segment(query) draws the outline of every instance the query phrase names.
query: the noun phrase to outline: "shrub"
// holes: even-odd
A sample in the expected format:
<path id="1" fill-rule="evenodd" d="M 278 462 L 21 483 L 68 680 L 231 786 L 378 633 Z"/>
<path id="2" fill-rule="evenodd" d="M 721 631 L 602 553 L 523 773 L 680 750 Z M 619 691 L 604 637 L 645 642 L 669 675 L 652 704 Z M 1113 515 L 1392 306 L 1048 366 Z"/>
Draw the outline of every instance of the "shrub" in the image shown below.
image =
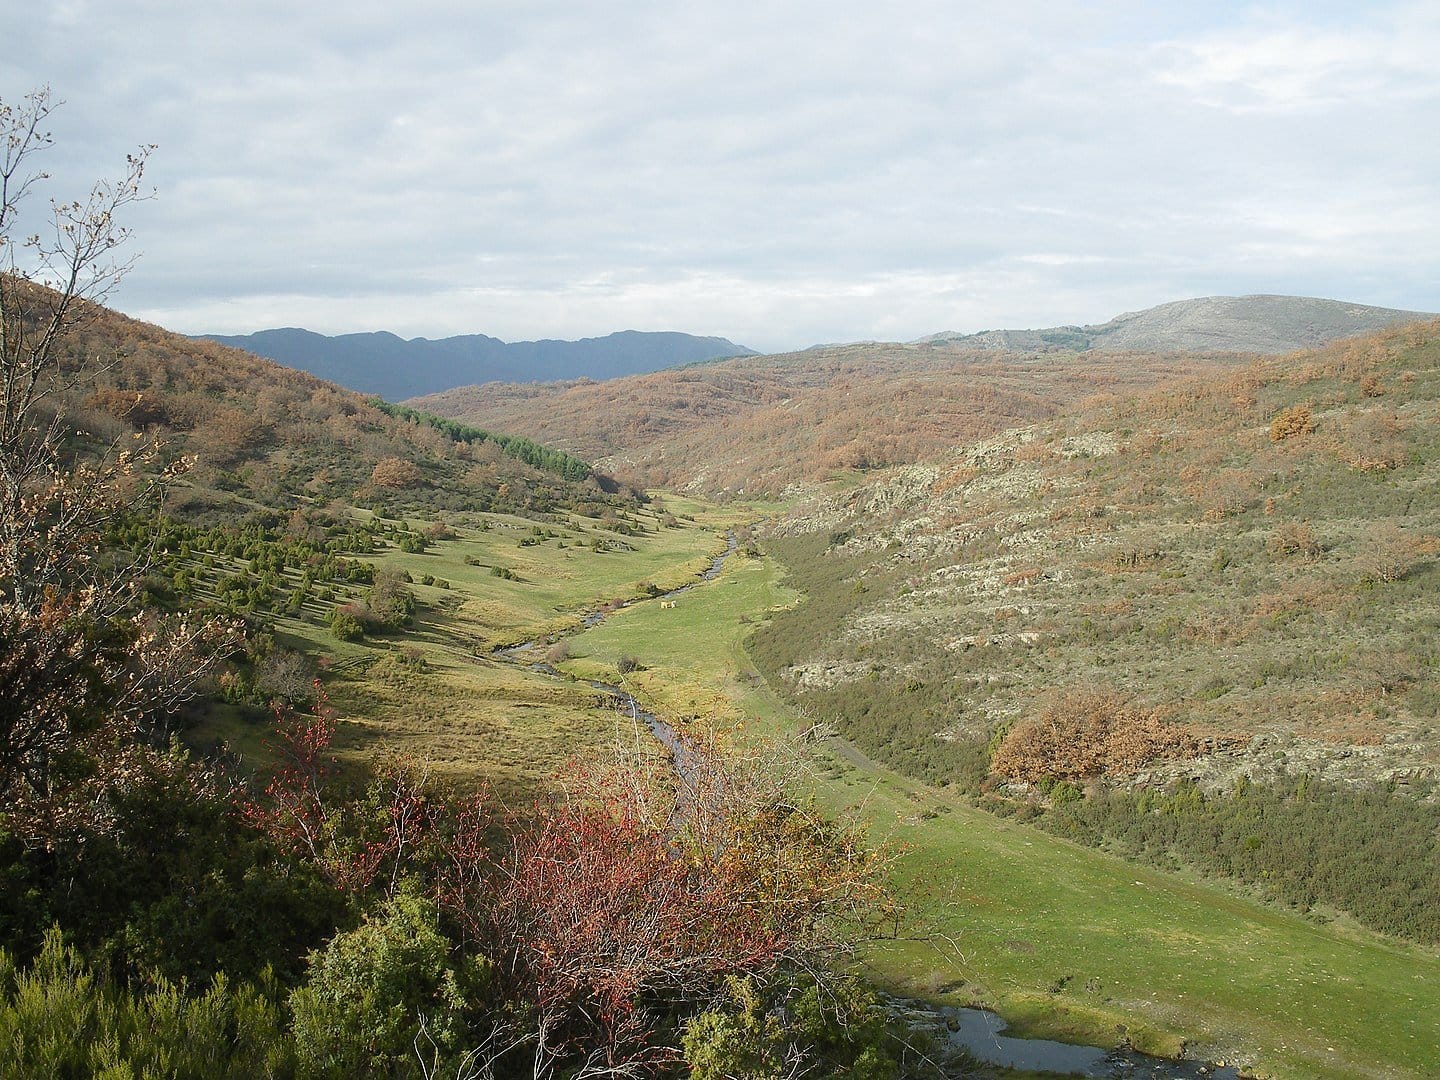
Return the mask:
<path id="1" fill-rule="evenodd" d="M 1272 419 L 1270 430 L 1270 439 L 1276 442 L 1311 433 L 1316 429 L 1311 410 L 1308 405 L 1300 404 L 1284 409 Z"/>
<path id="2" fill-rule="evenodd" d="M 1272 553 L 1279 555 L 1298 555 L 1313 557 L 1321 553 L 1322 546 L 1307 522 L 1283 522 L 1271 535 L 1268 545 Z"/>
<path id="3" fill-rule="evenodd" d="M 1036 713 L 1019 721 L 1002 739 L 992 761 L 993 772 L 1012 779 L 1038 783 L 1056 780 L 1079 780 L 1107 773 L 1133 771 L 1160 757 L 1193 757 L 1199 753 L 1199 744 L 1185 727 L 1166 721 L 1158 711 L 1140 705 L 1114 690 L 1105 688 L 1077 688 L 1051 695 Z"/>
<path id="4" fill-rule="evenodd" d="M 734 1077 L 761 1078 L 795 1075 L 845 1076 L 857 1080 L 893 1080 L 901 1074 L 890 1049 L 891 1039 L 875 999 L 852 978 L 835 979 L 823 986 L 807 975 L 776 979 L 766 986 L 749 977 L 730 977 L 723 997 L 710 1009 L 687 1021 L 681 1046 L 693 1080 L 727 1080 Z"/>
<path id="5" fill-rule="evenodd" d="M 367 624 L 383 631 L 398 631 L 411 623 L 416 607 L 416 601 L 413 593 L 406 585 L 410 575 L 404 571 L 396 571 L 388 568 L 378 573 L 374 584 L 367 594 L 366 601 L 369 616 Z"/>
<path id="6" fill-rule="evenodd" d="M 355 641 L 364 637 L 364 623 L 360 615 L 361 609 L 357 605 L 348 604 L 338 606 L 333 610 L 329 622 L 329 626 L 332 636 L 341 641 Z"/>
<path id="7" fill-rule="evenodd" d="M 28 971 L 19 970 L 9 954 L 0 949 L 0 1044 L 5 1046 L 7 1076 L 195 1077 L 240 1078 L 291 1074 L 291 1044 L 283 1029 L 279 1009 L 261 993 L 245 983 L 232 987 L 223 975 L 217 975 L 205 992 L 196 994 L 159 976 L 145 992 L 129 992 L 101 981 L 55 927 L 46 934 L 39 957 Z"/>
<path id="8" fill-rule="evenodd" d="M 450 943 L 437 929 L 438 918 L 433 906 L 419 898 L 401 895 L 389 901 L 357 929 L 337 935 L 323 951 L 312 954 L 307 982 L 290 995 L 297 1055 L 306 1075 L 335 1077 L 405 1075 L 412 1072 L 418 1040 L 428 1040 L 441 1055 L 454 1051 L 465 1034 L 463 980 L 449 964 Z"/>
<path id="9" fill-rule="evenodd" d="M 377 487 L 391 489 L 404 489 L 418 485 L 423 476 L 417 465 L 405 459 L 396 457 L 388 457 L 378 461 L 371 473 L 371 483 Z"/>

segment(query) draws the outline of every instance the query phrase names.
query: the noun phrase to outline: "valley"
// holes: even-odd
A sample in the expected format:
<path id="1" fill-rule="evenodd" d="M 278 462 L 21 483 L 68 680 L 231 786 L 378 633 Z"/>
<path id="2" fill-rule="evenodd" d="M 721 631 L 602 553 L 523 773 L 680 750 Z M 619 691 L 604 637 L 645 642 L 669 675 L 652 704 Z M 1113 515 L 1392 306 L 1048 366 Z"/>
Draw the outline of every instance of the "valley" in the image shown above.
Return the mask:
<path id="1" fill-rule="evenodd" d="M 1440 314 L 1433 118 L 1440 22 L 1424 5 L 924 5 L 920 8 L 620 4 L 251 9 L 244 5 L 39 6 L 11 20 L 15 68 L 0 100 L 0 1080 L 1431 1080 L 1440 1075 Z"/>
<path id="2" fill-rule="evenodd" d="M 44 806 L 10 842 L 27 905 L 6 940 L 36 951 L 48 916 L 75 927 L 86 949 L 161 963 L 181 979 L 284 963 L 289 994 L 269 990 L 274 1008 L 302 1009 L 325 942 L 361 941 L 413 900 L 456 936 L 482 911 L 447 843 L 484 847 L 465 814 L 481 798 L 521 845 L 533 820 L 602 831 L 648 821 L 649 803 L 614 811 L 641 788 L 667 791 L 664 750 L 608 686 L 759 783 L 776 769 L 788 792 L 744 827 L 785 820 L 785 893 L 833 879 L 856 922 L 828 947 L 849 958 L 840 971 L 910 999 L 993 1008 L 1020 1034 L 1220 1063 L 1257 1077 L 1424 1076 L 1440 1048 L 1436 900 L 1436 663 L 1440 338 L 1424 323 L 1273 360 L 1233 355 L 987 360 L 948 348 L 853 347 L 801 357 L 731 361 L 618 383 L 537 391 L 556 428 L 485 416 L 483 428 L 351 393 L 239 353 L 96 311 L 81 341 L 126 359 L 62 393 L 77 432 L 63 450 L 81 477 L 124 438 L 143 448 L 78 541 L 107 553 L 132 650 L 175 632 L 198 676 L 186 699 L 117 745 L 146 747 L 144 799 L 129 795 L 136 765 L 108 771 L 109 743 L 92 743 L 58 807 L 102 777 L 115 819 L 73 820 Z M 217 814 L 175 858 L 231 860 L 195 879 L 188 864 L 149 881 L 151 814 L 196 814 Z M 634 851 L 657 842 L 656 872 L 672 873 L 676 830 L 648 825 L 612 842 L 614 883 L 644 909 L 655 887 L 626 885 Z M 129 866 L 129 908 L 74 907 L 73 874 L 115 874 Z M 728 882 L 739 847 L 696 848 L 696 881 Z M 176 896 L 206 891 L 203 927 L 184 922 L 188 952 L 172 951 Z M 225 913 L 242 888 L 260 888 L 281 911 L 258 921 Z M 639 760 L 646 785 L 605 788 L 604 762 Z M 541 906 L 592 895 L 575 880 L 524 903 Z M 549 438 L 591 415 L 591 443 Z M 566 792 L 594 784 L 605 794 L 578 812 Z M 216 634 L 214 646 L 178 632 L 198 618 Z M 498 864 L 490 891 L 531 880 Z M 164 757 L 160 737 L 175 733 L 191 756 Z M 293 1025 L 266 1037 L 281 1052 L 297 1038 Z M 763 868 L 743 888 L 776 888 Z M 247 885 L 214 884 L 244 865 Z M 22 666 L 2 672 L 27 693 Z"/>
<path id="3" fill-rule="evenodd" d="M 898 940 L 874 942 L 862 953 L 870 975 L 903 994 L 997 1007 L 1022 1033 L 1110 1045 L 1120 1031 L 1141 1050 L 1240 1064 L 1248 1074 L 1305 1077 L 1424 1075 L 1440 1038 L 1434 1016 L 1440 1001 L 1440 957 L 1431 949 L 1399 944 L 1340 920 L 1324 924 L 1188 875 L 1145 869 L 978 810 L 962 795 L 908 780 L 834 737 L 802 744 L 816 796 L 837 811 L 863 815 L 878 838 L 900 848 L 897 882 L 911 912 Z M 641 700 L 672 717 L 701 703 L 699 687 L 722 688 L 726 701 L 710 715 L 743 717 L 739 737 L 793 736 L 807 727 L 760 680 L 743 647 L 750 629 L 798 601 L 769 560 L 739 559 L 717 580 L 688 592 L 675 610 L 640 602 L 570 640 L 573 660 L 561 666 L 585 676 L 610 674 L 619 656 L 639 657 L 645 668 L 625 680 Z"/>
<path id="4" fill-rule="evenodd" d="M 344 647 L 307 624 L 277 622 L 277 638 L 336 659 L 327 690 L 341 711 L 340 746 L 362 758 L 399 749 L 456 779 L 498 782 L 517 795 L 548 779 L 566 758 L 637 738 L 632 722 L 589 688 L 592 680 L 624 685 L 642 704 L 680 726 L 712 725 L 742 743 L 779 738 L 801 757 L 811 792 L 830 811 L 863 819 L 876 841 L 896 849 L 895 882 L 908 913 L 895 938 L 866 944 L 858 957 L 870 978 L 902 995 L 995 1008 L 1021 1033 L 1107 1046 L 1123 1039 L 1147 1052 L 1240 1065 L 1248 1075 L 1284 1077 L 1423 1076 L 1440 1040 L 1440 955 L 1369 932 L 1343 917 L 1308 917 L 1189 873 L 1143 867 L 982 810 L 954 784 L 936 788 L 880 764 L 837 735 L 817 731 L 768 685 L 746 649 L 751 635 L 807 604 L 781 565 L 754 547 L 730 555 L 717 578 L 685 590 L 667 607 L 658 595 L 694 582 L 726 546 L 723 535 L 787 508 L 722 506 L 666 495 L 662 503 L 679 527 L 663 528 L 661 513 L 636 515 L 643 532 L 625 538 L 626 550 L 594 552 L 598 522 L 569 520 L 558 538 L 518 548 L 530 532 L 524 519 L 487 516 L 419 554 L 382 550 L 375 562 L 448 580 L 450 589 L 416 588 L 420 603 L 414 627 L 397 636 Z M 559 679 L 495 658 L 497 647 L 536 638 Z M 485 567 L 501 562 L 517 566 L 519 580 L 496 579 Z M 413 650 L 421 662 L 397 666 L 394 656 Z M 585 613 L 610 610 L 587 629 Z M 230 735 L 201 727 L 198 736 Z"/>

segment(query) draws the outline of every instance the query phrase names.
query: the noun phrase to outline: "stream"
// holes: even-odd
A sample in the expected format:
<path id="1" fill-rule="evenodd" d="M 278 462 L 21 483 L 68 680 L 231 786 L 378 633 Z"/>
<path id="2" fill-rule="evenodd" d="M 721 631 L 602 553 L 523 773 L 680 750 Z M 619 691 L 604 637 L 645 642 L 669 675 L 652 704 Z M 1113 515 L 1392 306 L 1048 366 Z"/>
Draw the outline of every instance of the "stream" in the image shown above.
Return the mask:
<path id="1" fill-rule="evenodd" d="M 666 592 L 597 609 L 582 615 L 580 632 L 599 626 L 613 613 L 637 604 L 671 601 L 700 585 L 715 580 L 723 570 L 725 563 L 738 549 L 738 539 L 733 531 L 725 535 L 727 548 L 713 557 L 710 566 L 699 574 L 695 580 Z M 629 713 L 633 719 L 644 724 L 671 753 L 680 768 L 685 741 L 673 726 L 640 706 L 636 698 L 625 688 L 590 680 L 587 684 L 601 693 L 618 708 Z M 559 679 L 568 678 L 552 665 L 542 661 L 529 661 L 529 657 L 542 647 L 554 643 L 538 640 L 533 640 L 495 650 L 493 654 L 496 658 L 525 665 L 532 672 Z"/>
<path id="2" fill-rule="evenodd" d="M 1122 1046 L 1113 1050 L 1041 1039 L 1024 1039 L 1005 1036 L 1006 1022 L 997 1014 L 983 1008 L 929 1005 L 913 1000 L 887 998 L 887 1004 L 892 1014 L 920 1029 L 928 1030 L 983 1064 L 1104 1080 L 1244 1080 L 1236 1068 L 1192 1061 L 1153 1057 Z M 679 771 L 684 769 L 685 739 L 674 726 L 641 707 L 633 694 L 623 688 L 595 680 L 586 683 L 646 727 L 670 752 Z M 726 534 L 727 549 L 714 557 L 711 566 L 694 581 L 667 592 L 592 611 L 582 616 L 581 631 L 599 626 L 614 612 L 636 604 L 671 600 L 720 575 L 728 558 L 739 549 L 734 532 Z M 568 678 L 548 662 L 528 660 L 548 641 L 534 640 L 496 650 L 494 657 L 523 665 L 530 671 L 558 679 Z"/>
<path id="3" fill-rule="evenodd" d="M 1123 1046 L 1111 1050 L 1044 1039 L 1015 1038 L 1001 1034 L 1007 1027 L 1005 1020 L 992 1011 L 977 1007 L 934 1006 L 908 999 L 886 998 L 886 1004 L 893 1015 L 917 1029 L 924 1030 L 981 1063 L 1001 1067 L 1104 1080 L 1242 1080 L 1242 1074 L 1234 1067 L 1147 1055 Z"/>

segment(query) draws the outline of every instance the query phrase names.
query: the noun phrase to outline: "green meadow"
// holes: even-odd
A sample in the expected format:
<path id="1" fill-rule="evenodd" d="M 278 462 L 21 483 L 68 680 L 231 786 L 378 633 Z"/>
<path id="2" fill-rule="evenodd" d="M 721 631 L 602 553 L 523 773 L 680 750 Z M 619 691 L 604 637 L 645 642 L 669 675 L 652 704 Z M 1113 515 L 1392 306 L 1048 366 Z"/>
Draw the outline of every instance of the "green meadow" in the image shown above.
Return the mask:
<path id="1" fill-rule="evenodd" d="M 985 1004 L 1005 1015 L 1015 1032 L 1111 1046 L 1125 1038 L 1147 1051 L 1241 1064 L 1249 1074 L 1271 1077 L 1422 1077 L 1440 1060 L 1440 955 L 1336 921 L 1324 922 L 1261 903 L 1240 891 L 1146 868 L 980 811 L 958 794 L 900 777 L 837 738 L 797 742 L 807 757 L 817 799 L 837 812 L 858 814 L 896 852 L 895 883 L 909 910 L 901 938 L 867 944 L 859 957 L 871 979 L 897 992 L 949 1004 Z M 796 716 L 773 694 L 746 655 L 745 639 L 775 611 L 803 602 L 773 561 L 737 550 L 714 581 L 693 584 L 754 512 L 666 496 L 665 509 L 641 511 L 625 531 L 603 520 L 572 517 L 546 522 L 486 514 L 415 554 L 390 545 L 367 559 L 407 571 L 420 604 L 412 627 L 400 634 L 341 643 L 315 618 L 277 620 L 278 640 L 328 661 L 327 692 L 341 719 L 337 745 L 357 757 L 397 751 L 426 762 L 437 776 L 523 798 L 546 785 L 566 758 L 600 751 L 629 725 L 587 681 L 623 682 L 643 703 L 674 722 L 717 724 L 752 739 L 796 734 L 822 718 Z M 203 731 L 250 756 L 262 755 L 263 722 L 221 710 Z M 527 641 L 568 679 L 539 674 L 493 655 L 495 648 Z M 582 615 L 608 609 L 602 624 L 583 630 Z M 653 593 L 693 585 L 664 603 Z"/>
<path id="2" fill-rule="evenodd" d="M 1418 1077 L 1431 1075 L 1440 1054 L 1440 955 L 1337 922 L 1322 923 L 1259 902 L 1236 891 L 1132 864 L 975 809 L 959 797 L 908 780 L 869 761 L 847 744 L 827 739 L 812 755 L 817 797 L 836 809 L 863 815 L 878 838 L 897 849 L 896 884 L 910 911 L 903 939 L 875 942 L 862 952 L 870 976 L 898 992 L 943 1002 L 987 1004 L 1010 1020 L 1014 1033 L 1112 1045 L 1127 1038 L 1142 1050 L 1242 1064 L 1248 1074 L 1278 1077 Z M 631 657 L 642 665 L 626 682 L 641 699 L 669 716 L 746 716 L 752 733 L 771 735 L 807 727 L 810 721 L 788 716 L 745 658 L 743 639 L 769 610 L 797 601 L 771 562 L 735 556 L 718 579 L 683 593 L 671 609 L 652 601 L 632 606 L 569 641 L 568 669 L 579 675 L 612 677 L 620 657 Z"/>
<path id="3" fill-rule="evenodd" d="M 468 527 L 451 527 L 452 537 L 430 541 L 424 552 L 406 552 L 393 544 L 361 558 L 408 572 L 418 604 L 412 626 L 402 632 L 350 642 L 335 639 L 324 623 L 330 604 L 308 604 L 305 618 L 279 616 L 275 622 L 278 643 L 318 658 L 327 670 L 326 693 L 339 718 L 336 746 L 361 758 L 395 751 L 425 762 L 437 776 L 467 784 L 483 781 L 519 797 L 546 785 L 566 759 L 592 751 L 613 738 L 615 719 L 600 695 L 583 685 L 536 674 L 494 656 L 495 648 L 530 641 L 543 643 L 579 626 L 584 614 L 694 581 L 726 547 L 725 531 L 742 520 L 738 512 L 670 496 L 662 509 L 641 510 L 623 532 L 612 522 L 570 515 L 546 522 L 495 514 L 478 515 Z M 199 745 L 221 742 L 251 760 L 264 760 L 269 718 L 223 708 L 205 720 L 193 737 Z M 337 602 L 363 598 L 364 586 L 338 590 Z M 429 523 L 417 520 L 407 523 L 420 530 Z"/>

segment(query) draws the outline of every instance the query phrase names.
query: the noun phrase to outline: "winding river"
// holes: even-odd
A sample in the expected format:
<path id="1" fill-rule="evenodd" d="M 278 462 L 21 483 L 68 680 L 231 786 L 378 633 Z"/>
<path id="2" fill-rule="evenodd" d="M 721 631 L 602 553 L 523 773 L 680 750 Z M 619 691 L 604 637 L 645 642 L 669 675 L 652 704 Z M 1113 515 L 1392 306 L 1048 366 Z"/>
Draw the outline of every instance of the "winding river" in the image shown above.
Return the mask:
<path id="1" fill-rule="evenodd" d="M 996 1013 L 980 1008 L 933 1005 L 894 997 L 886 1002 L 892 1013 L 915 1027 L 927 1030 L 986 1065 L 1105 1080 L 1242 1080 L 1242 1075 L 1233 1067 L 1150 1056 L 1122 1046 L 1112 1050 L 1040 1039 L 1005 1037 L 1006 1022 Z M 683 770 L 684 737 L 669 723 L 641 707 L 634 695 L 622 687 L 590 680 L 586 684 L 646 726 L 669 751 Z M 616 611 L 639 604 L 670 600 L 720 576 L 727 560 L 739 549 L 734 532 L 726 534 L 727 546 L 693 582 L 649 598 L 631 600 L 617 606 L 598 609 L 583 615 L 580 627 L 557 641 L 600 625 Z M 570 678 L 548 663 L 530 659 L 542 648 L 554 642 L 534 640 L 494 651 L 495 658 L 523 665 L 532 672 L 560 680 Z"/>

